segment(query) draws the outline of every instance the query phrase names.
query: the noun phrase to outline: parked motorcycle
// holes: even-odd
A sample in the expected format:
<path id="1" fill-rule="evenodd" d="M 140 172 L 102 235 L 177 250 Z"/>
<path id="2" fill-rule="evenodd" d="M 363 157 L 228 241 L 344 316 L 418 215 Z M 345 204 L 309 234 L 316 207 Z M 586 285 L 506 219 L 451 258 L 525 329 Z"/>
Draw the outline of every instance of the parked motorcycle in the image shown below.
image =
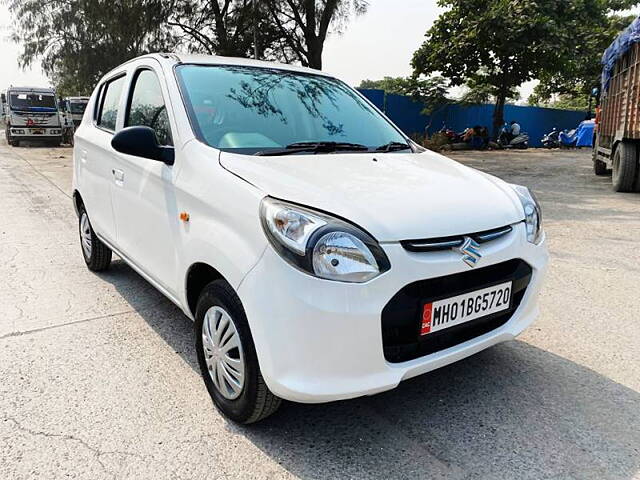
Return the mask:
<path id="1" fill-rule="evenodd" d="M 529 136 L 526 132 L 522 132 L 518 135 L 512 138 L 510 132 L 510 126 L 505 123 L 501 129 L 499 133 L 498 137 L 496 141 L 497 145 L 501 148 L 508 149 L 527 149 L 529 145 Z"/>
<path id="2" fill-rule="evenodd" d="M 560 142 L 559 138 L 560 132 L 557 128 L 554 127 L 551 132 L 544 135 L 541 140 L 542 146 L 549 149 L 556 148 L 560 147 Z"/>
<path id="3" fill-rule="evenodd" d="M 439 132 L 445 136 L 449 144 L 459 143 L 463 141 L 462 138 L 463 133 L 458 133 L 453 130 L 449 128 L 443 122 L 443 125 Z"/>

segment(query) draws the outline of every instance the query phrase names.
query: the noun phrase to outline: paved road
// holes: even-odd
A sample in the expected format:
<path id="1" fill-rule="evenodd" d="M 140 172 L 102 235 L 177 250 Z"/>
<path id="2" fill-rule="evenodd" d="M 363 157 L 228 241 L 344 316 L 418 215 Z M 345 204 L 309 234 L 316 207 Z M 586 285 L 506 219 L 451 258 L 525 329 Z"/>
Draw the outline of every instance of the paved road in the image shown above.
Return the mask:
<path id="1" fill-rule="evenodd" d="M 454 158 L 512 181 L 534 186 L 543 202 L 552 257 L 550 276 L 541 298 L 542 316 L 518 341 L 500 345 L 466 360 L 402 384 L 397 390 L 368 398 L 317 406 L 286 404 L 273 418 L 249 428 L 229 424 L 214 411 L 200 378 L 194 354 L 191 322 L 120 260 L 107 274 L 90 274 L 82 262 L 70 197 L 71 169 L 68 148 L 11 148 L 1 143 L 0 152 L 0 479 L 116 478 L 243 478 L 506 479 L 640 479 L 640 195 L 611 193 L 608 179 L 592 176 L 587 152 L 548 152 L 456 154 Z"/>

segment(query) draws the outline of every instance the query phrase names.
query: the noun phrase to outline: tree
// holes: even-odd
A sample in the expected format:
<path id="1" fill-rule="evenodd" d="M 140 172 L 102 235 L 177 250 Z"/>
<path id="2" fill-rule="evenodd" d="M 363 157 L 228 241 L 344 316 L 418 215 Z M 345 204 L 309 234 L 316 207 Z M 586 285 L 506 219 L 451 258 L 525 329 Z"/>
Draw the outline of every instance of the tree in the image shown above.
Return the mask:
<path id="1" fill-rule="evenodd" d="M 559 71 L 543 72 L 539 78 L 540 82 L 535 88 L 529 103 L 538 104 L 547 104 L 562 108 L 556 105 L 569 105 L 576 107 L 584 105 L 585 111 L 588 107 L 588 99 L 591 93 L 592 89 L 600 85 L 602 69 L 601 60 L 604 50 L 610 45 L 617 35 L 633 21 L 634 16 L 623 16 L 612 14 L 606 7 L 590 15 L 589 22 L 579 22 L 572 31 L 573 43 L 576 47 L 572 55 L 567 55 Z M 620 8 L 618 3 L 612 5 L 608 2 L 608 8 Z M 562 97 L 551 102 L 552 96 L 557 94 Z"/>
<path id="2" fill-rule="evenodd" d="M 364 13 L 368 5 L 367 0 L 264 0 L 265 6 L 270 18 L 278 32 L 280 39 L 279 45 L 275 49 L 283 61 L 289 63 L 295 60 L 299 61 L 302 65 L 317 69 L 322 69 L 322 55 L 325 41 L 331 27 L 338 33 L 351 15 Z"/>
<path id="3" fill-rule="evenodd" d="M 253 12 L 254 4 L 253 0 L 213 0 L 209 1 L 185 0 L 177 3 L 167 25 L 175 27 L 182 33 L 182 40 L 191 51 L 228 56 L 245 57 L 250 55 L 253 48 L 254 17 Z"/>
<path id="4" fill-rule="evenodd" d="M 166 22 L 172 7 L 172 3 L 161 0 L 47 0 L 8 0 L 7 5 L 15 20 L 12 39 L 22 44 L 23 49 L 19 60 L 22 67 L 26 67 L 41 57 L 43 70 L 56 86 L 60 95 L 89 94 L 102 75 L 127 60 L 151 51 L 166 51 L 171 49 L 177 39 L 166 29 Z"/>
<path id="5" fill-rule="evenodd" d="M 439 6 L 448 8 L 427 32 L 425 42 L 415 53 L 412 62 L 416 74 L 429 74 L 438 71 L 454 85 L 462 85 L 470 79 L 480 85 L 492 87 L 496 102 L 493 117 L 494 135 L 503 123 L 504 104 L 511 92 L 525 82 L 540 76 L 543 72 L 559 70 L 564 47 L 571 41 L 571 31 L 576 22 L 583 18 L 587 10 L 599 4 L 604 0 L 540 0 L 534 1 L 512 0 L 439 0 Z"/>
<path id="6" fill-rule="evenodd" d="M 178 0 L 167 25 L 176 27 L 181 34 L 181 44 L 193 52 L 239 57 L 250 57 L 272 59 L 281 59 L 280 46 L 281 41 L 280 34 L 269 15 L 263 0 Z"/>
<path id="7" fill-rule="evenodd" d="M 568 110 L 587 111 L 589 108 L 589 101 L 587 96 L 572 94 L 560 94 L 544 99 L 540 98 L 534 91 L 529 97 L 527 101 L 528 105 Z"/>
<path id="8" fill-rule="evenodd" d="M 391 94 L 396 94 L 408 96 L 414 100 L 421 103 L 425 106 L 424 113 L 431 113 L 435 108 L 451 103 L 447 95 L 448 89 L 448 84 L 444 78 L 438 75 L 426 78 L 406 77 L 385 77 L 381 80 L 363 80 L 358 88 L 368 89 L 379 89 Z"/>

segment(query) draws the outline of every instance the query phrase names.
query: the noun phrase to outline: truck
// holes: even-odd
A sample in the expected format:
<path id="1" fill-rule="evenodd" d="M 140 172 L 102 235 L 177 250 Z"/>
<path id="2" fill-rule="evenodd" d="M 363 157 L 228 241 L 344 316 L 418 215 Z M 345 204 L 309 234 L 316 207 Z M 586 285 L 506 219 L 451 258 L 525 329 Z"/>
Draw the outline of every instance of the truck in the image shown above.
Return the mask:
<path id="1" fill-rule="evenodd" d="M 80 124 L 86 108 L 90 97 L 86 96 L 79 96 L 75 97 L 65 97 L 63 100 L 64 110 L 71 119 L 73 123 L 73 125 L 77 128 Z"/>
<path id="2" fill-rule="evenodd" d="M 639 162 L 640 142 L 640 17 L 638 17 L 622 32 L 606 50 L 602 58 L 603 67 L 600 96 L 600 104 L 596 111 L 596 124 L 593 151 L 593 165 L 595 175 L 606 175 L 611 169 L 613 190 L 617 192 L 640 192 L 640 166 Z"/>
<path id="3" fill-rule="evenodd" d="M 4 114 L 6 139 L 8 144 L 14 146 L 19 146 L 20 142 L 26 140 L 44 141 L 55 146 L 59 146 L 62 140 L 63 130 L 55 91 L 51 88 L 17 87 L 12 86 L 7 89 L 5 96 L 6 105 Z"/>

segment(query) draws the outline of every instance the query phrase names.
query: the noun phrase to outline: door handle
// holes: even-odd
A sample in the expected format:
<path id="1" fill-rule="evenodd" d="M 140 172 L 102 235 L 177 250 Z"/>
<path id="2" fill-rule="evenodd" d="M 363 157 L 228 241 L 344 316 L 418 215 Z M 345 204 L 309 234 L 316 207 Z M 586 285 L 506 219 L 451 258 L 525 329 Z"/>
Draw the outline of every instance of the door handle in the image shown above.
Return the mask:
<path id="1" fill-rule="evenodd" d="M 117 184 L 118 183 L 122 183 L 124 180 L 124 173 L 122 170 L 118 169 L 112 169 L 112 173 Z"/>

